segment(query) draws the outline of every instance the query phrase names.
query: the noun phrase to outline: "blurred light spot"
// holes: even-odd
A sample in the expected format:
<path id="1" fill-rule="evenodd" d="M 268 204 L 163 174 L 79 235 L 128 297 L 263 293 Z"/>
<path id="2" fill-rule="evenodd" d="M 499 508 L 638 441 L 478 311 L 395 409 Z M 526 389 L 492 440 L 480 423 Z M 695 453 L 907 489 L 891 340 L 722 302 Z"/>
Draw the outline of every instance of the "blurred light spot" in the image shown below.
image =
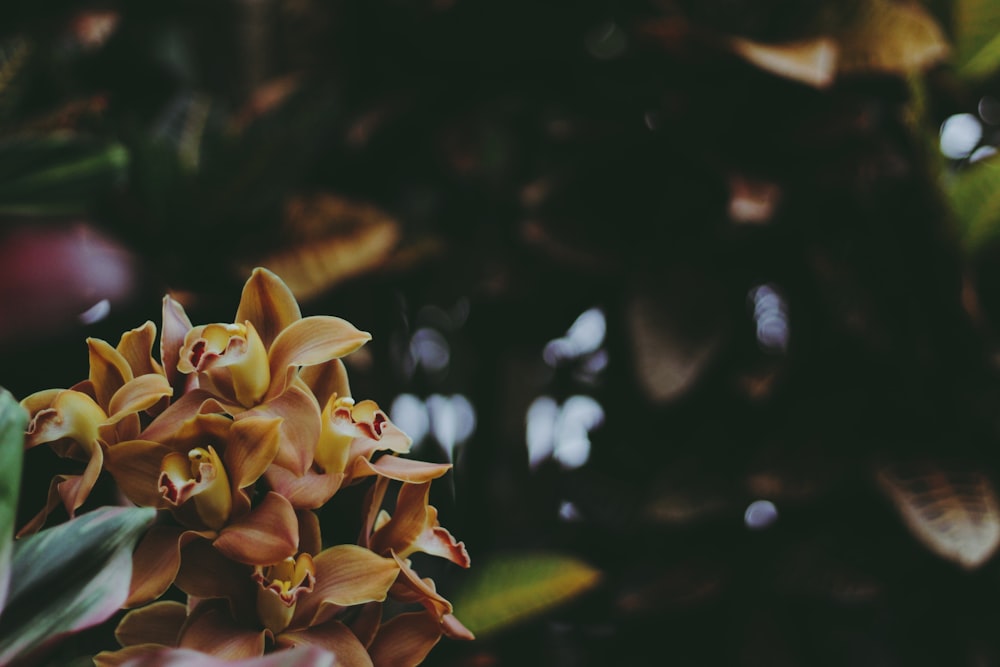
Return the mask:
<path id="1" fill-rule="evenodd" d="M 583 395 L 570 396 L 561 407 L 549 396 L 540 396 L 529 407 L 526 420 L 526 438 L 528 447 L 529 465 L 533 469 L 550 457 L 558 462 L 563 468 L 574 469 L 583 466 L 589 459 L 591 448 L 589 433 L 603 424 L 605 413 L 599 403 L 591 397 Z"/>
<path id="2" fill-rule="evenodd" d="M 763 349 L 773 352 L 783 352 L 787 347 L 789 335 L 789 327 L 787 317 L 787 310 L 784 300 L 772 285 L 760 285 L 750 290 L 748 295 L 753 307 L 756 326 L 756 336 L 759 344 Z"/>
<path id="3" fill-rule="evenodd" d="M 434 437 L 445 451 L 449 460 L 454 460 L 454 450 L 456 446 L 465 442 L 474 432 L 476 425 L 476 417 L 474 408 L 465 396 L 460 395 L 446 396 L 435 394 L 428 397 L 426 403 L 427 411 L 430 418 L 430 430 Z"/>
<path id="4" fill-rule="evenodd" d="M 1000 101 L 991 96 L 985 96 L 979 101 L 978 108 L 979 114 L 983 121 L 989 124 L 1000 124 Z"/>
<path id="5" fill-rule="evenodd" d="M 543 360 L 552 367 L 563 361 L 577 358 L 597 351 L 603 342 L 606 334 L 606 320 L 602 310 L 596 307 L 587 310 L 579 316 L 570 327 L 565 336 L 550 341 L 543 350 Z"/>
<path id="6" fill-rule="evenodd" d="M 643 117 L 644 123 L 648 130 L 654 131 L 658 129 L 660 125 L 660 115 L 655 111 L 646 111 Z"/>
<path id="7" fill-rule="evenodd" d="M 781 190 L 777 184 L 765 181 L 754 180 L 735 174 L 729 178 L 730 197 L 728 211 L 730 219 L 737 223 L 750 224 L 761 224 L 769 222 L 774 214 L 781 196 Z"/>
<path id="8" fill-rule="evenodd" d="M 576 505 L 569 501 L 562 501 L 559 507 L 558 514 L 561 519 L 568 522 L 573 522 L 580 521 L 583 517 Z"/>
<path id="9" fill-rule="evenodd" d="M 962 159 L 970 154 L 982 138 L 982 127 L 978 119 L 971 114 L 964 113 L 951 116 L 943 122 L 940 131 L 940 151 L 947 157 L 953 159 Z"/>
<path id="10" fill-rule="evenodd" d="M 608 352 L 602 348 L 584 358 L 578 372 L 573 376 L 577 379 L 588 384 L 596 384 L 600 374 L 606 369 L 608 362 Z"/>
<path id="11" fill-rule="evenodd" d="M 447 367 L 450 361 L 450 348 L 447 341 L 437 330 L 429 328 L 421 328 L 414 332 L 410 342 L 410 350 L 415 362 L 430 371 L 440 371 Z"/>
<path id="12" fill-rule="evenodd" d="M 593 28 L 585 37 L 585 45 L 591 56 L 601 60 L 609 60 L 621 56 L 627 48 L 628 42 L 627 35 L 614 21 L 608 21 Z"/>
<path id="13" fill-rule="evenodd" d="M 972 153 L 969 158 L 970 163 L 974 163 L 992 156 L 996 154 L 997 150 L 994 146 L 981 146 Z"/>
<path id="14" fill-rule="evenodd" d="M 529 459 L 529 466 L 533 469 L 552 454 L 555 439 L 554 435 L 556 422 L 560 409 L 555 400 L 548 396 L 540 396 L 533 401 L 528 410 L 526 418 L 526 437 Z"/>
<path id="15" fill-rule="evenodd" d="M 746 509 L 744 515 L 744 520 L 746 527 L 752 530 L 759 530 L 764 529 L 772 525 L 778 519 L 778 513 L 776 507 L 771 501 L 765 500 L 758 500 L 751 503 Z"/>
<path id="16" fill-rule="evenodd" d="M 390 408 L 390 419 L 413 440 L 414 445 L 419 444 L 426 436 L 429 430 L 430 421 L 427 408 L 422 400 L 412 394 L 400 394 L 393 402 Z"/>
<path id="17" fill-rule="evenodd" d="M 86 325 L 93 324 L 104 319 L 110 314 L 111 306 L 108 299 L 102 299 L 92 306 L 78 315 L 80 322 Z"/>

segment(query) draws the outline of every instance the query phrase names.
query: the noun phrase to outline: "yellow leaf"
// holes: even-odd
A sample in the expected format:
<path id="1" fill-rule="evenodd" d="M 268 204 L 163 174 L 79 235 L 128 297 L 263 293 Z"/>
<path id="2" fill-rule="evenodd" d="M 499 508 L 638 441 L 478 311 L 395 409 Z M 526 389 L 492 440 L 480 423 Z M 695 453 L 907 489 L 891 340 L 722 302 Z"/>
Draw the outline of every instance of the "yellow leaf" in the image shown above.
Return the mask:
<path id="1" fill-rule="evenodd" d="M 884 465 L 877 472 L 877 479 L 883 491 L 895 505 L 911 532 L 933 552 L 970 570 L 977 568 L 991 558 L 1000 543 L 1000 509 L 995 491 L 987 476 L 980 472 L 948 468 L 933 462 Z"/>
<path id="2" fill-rule="evenodd" d="M 455 614 L 467 628 L 480 638 L 516 623 L 539 615 L 594 587 L 602 577 L 599 571 L 573 557 L 549 553 L 528 552 L 502 555 L 483 565 L 476 565 L 471 572 L 467 585 L 452 598 Z"/>

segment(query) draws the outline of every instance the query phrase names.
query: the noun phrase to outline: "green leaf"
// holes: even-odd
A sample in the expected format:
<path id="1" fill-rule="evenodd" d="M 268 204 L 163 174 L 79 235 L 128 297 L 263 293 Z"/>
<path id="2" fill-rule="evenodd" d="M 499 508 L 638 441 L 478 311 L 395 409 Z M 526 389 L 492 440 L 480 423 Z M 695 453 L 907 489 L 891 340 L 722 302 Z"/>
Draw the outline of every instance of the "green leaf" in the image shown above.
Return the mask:
<path id="1" fill-rule="evenodd" d="M 992 157 L 976 163 L 946 179 L 945 187 L 964 245 L 973 251 L 1000 231 L 1000 158 Z"/>
<path id="2" fill-rule="evenodd" d="M 955 45 L 955 65 L 959 74 L 968 78 L 979 78 L 989 75 L 1000 66 L 1000 4 L 992 0 L 954 0 L 953 28 Z"/>
<path id="3" fill-rule="evenodd" d="M 8 391 L 0 388 L 0 610 L 2 610 L 7 596 L 10 573 L 9 568 L 14 530 L 22 464 L 24 432 L 28 419 L 28 415 Z"/>
<path id="4" fill-rule="evenodd" d="M 527 552 L 502 555 L 485 564 L 477 567 L 471 572 L 467 585 L 452 598 L 456 615 L 467 628 L 480 637 L 543 613 L 590 589 L 600 581 L 601 572 L 574 557 L 550 553 Z"/>
<path id="5" fill-rule="evenodd" d="M 84 210 L 97 194 L 123 178 L 128 165 L 128 151 L 120 144 L 98 144 L 79 138 L 51 137 L 29 138 L 24 137 L 0 143 L 0 212 L 10 214 L 48 214 L 67 213 Z"/>
<path id="6" fill-rule="evenodd" d="M 14 543 L 8 603 L 0 617 L 0 664 L 8 664 L 15 656 L 22 655 L 63 634 L 78 631 L 102 622 L 116 612 L 126 599 L 130 583 L 132 564 L 131 552 L 137 540 L 156 516 L 153 508 L 106 507 L 98 509 Z"/>

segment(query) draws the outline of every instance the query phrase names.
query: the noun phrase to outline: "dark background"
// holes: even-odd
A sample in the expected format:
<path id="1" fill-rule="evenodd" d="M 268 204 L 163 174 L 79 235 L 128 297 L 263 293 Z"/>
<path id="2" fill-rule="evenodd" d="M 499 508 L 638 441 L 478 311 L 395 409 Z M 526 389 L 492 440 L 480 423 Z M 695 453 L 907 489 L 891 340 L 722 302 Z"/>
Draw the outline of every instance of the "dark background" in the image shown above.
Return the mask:
<path id="1" fill-rule="evenodd" d="M 965 81 L 944 58 L 922 64 L 854 68 L 821 89 L 758 67 L 729 46 L 732 35 L 768 44 L 847 34 L 869 22 L 880 36 L 893 31 L 853 2 L 545 2 L 236 0 L 227 2 L 5 4 L 0 11 L 0 336 L 0 382 L 19 397 L 86 377 L 86 335 L 110 340 L 149 318 L 158 323 L 161 296 L 170 289 L 196 321 L 230 321 L 250 267 L 284 256 L 300 266 L 315 295 L 302 301 L 305 314 L 335 314 L 374 334 L 369 353 L 350 365 L 353 393 L 390 406 L 399 394 L 464 396 L 475 410 L 475 430 L 454 451 L 455 471 L 433 491 L 444 524 L 468 546 L 474 565 L 516 550 L 549 550 L 577 556 L 604 573 L 600 586 L 555 609 L 467 645 L 443 640 L 428 665 L 1000 665 L 1000 574 L 992 560 L 971 572 L 930 552 L 906 527 L 875 479 L 879 470 L 913 467 L 948 479 L 970 474 L 986 480 L 988 496 L 997 465 L 996 320 L 1000 307 L 996 243 L 964 244 L 942 183 L 968 166 L 968 159 L 944 160 L 935 149 L 939 124 L 954 113 L 973 113 L 997 86 L 996 77 Z M 602 408 L 585 465 L 529 464 L 525 415 L 537 397 L 589 396 Z M 590 308 L 600 308 L 607 328 L 599 349 L 549 363 L 542 352 Z M 52 470 L 73 465 L 34 450 L 28 456 L 22 514 L 40 505 Z M 762 285 L 780 297 L 769 306 L 786 337 L 765 340 L 752 293 Z M 365 233 L 386 222 L 399 236 L 392 250 L 365 256 Z M 105 627 L 70 641 L 64 655 L 110 648 Z M 755 500 L 772 501 L 778 518 L 764 527 L 750 526 L 744 511 Z M 445 594 L 460 590 L 467 572 L 427 563 Z M 420 363 L 420 330 L 449 356 L 438 368 Z M 361 496 L 345 494 L 342 510 L 326 519 L 332 535 L 343 529 Z M 448 460 L 446 449 L 430 434 L 414 451 L 421 459 Z M 106 297 L 108 317 L 84 326 L 76 315 Z M 949 4 L 936 2 L 926 14 L 950 37 Z M 733 210 L 742 195 L 764 207 L 751 221 Z M 87 32 L 110 16 L 115 29 L 99 40 Z M 983 145 L 992 145 L 997 130 L 982 116 Z M 358 264 L 347 276 L 335 269 L 349 259 Z"/>

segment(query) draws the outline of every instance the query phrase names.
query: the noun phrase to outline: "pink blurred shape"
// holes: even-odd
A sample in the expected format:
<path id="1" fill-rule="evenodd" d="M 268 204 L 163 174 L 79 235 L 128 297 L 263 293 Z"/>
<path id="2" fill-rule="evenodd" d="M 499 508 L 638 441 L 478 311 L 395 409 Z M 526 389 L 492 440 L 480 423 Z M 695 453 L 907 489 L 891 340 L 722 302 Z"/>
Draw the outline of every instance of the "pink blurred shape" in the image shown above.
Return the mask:
<path id="1" fill-rule="evenodd" d="M 112 308 L 123 304 L 132 293 L 135 281 L 135 258 L 125 247 L 101 233 L 85 221 L 55 226 L 23 224 L 0 233 L 0 342 L 39 336 L 47 337 L 81 325 L 81 316 L 103 300 Z"/>

